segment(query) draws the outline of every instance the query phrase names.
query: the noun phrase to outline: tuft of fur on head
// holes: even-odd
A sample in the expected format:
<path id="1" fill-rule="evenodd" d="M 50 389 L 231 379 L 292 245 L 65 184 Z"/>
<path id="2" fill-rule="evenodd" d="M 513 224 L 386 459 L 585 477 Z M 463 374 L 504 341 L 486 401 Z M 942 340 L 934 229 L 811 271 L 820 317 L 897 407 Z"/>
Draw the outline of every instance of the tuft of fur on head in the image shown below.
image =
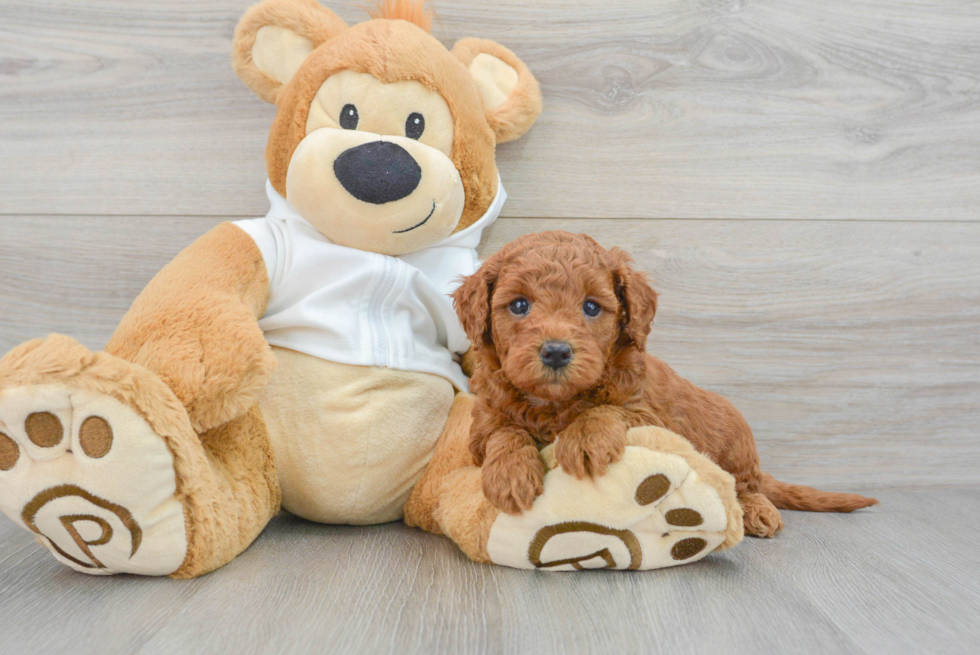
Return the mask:
<path id="1" fill-rule="evenodd" d="M 404 20 L 414 24 L 428 33 L 431 33 L 431 25 L 434 14 L 431 8 L 425 7 L 425 0 L 379 0 L 374 8 L 367 10 L 372 19 Z"/>

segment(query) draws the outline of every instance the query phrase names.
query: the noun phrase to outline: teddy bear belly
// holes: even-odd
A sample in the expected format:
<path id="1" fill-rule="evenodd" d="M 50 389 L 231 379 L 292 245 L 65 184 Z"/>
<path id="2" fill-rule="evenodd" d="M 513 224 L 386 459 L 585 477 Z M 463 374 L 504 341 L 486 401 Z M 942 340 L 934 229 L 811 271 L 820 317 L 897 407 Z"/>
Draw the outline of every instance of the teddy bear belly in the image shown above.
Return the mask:
<path id="1" fill-rule="evenodd" d="M 450 381 L 431 374 L 335 363 L 287 349 L 272 347 L 279 364 L 259 403 L 271 440 L 282 493 L 282 508 L 305 519 L 326 523 L 373 524 L 402 519 L 404 502 L 421 476 L 446 423 L 455 392 Z"/>

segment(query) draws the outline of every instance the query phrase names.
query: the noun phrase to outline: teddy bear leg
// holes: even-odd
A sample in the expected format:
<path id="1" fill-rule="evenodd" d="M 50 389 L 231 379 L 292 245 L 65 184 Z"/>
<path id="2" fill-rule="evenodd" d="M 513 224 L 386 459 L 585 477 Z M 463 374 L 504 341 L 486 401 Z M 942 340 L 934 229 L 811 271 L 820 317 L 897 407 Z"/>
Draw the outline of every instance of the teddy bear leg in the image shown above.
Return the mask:
<path id="1" fill-rule="evenodd" d="M 279 491 L 264 426 L 257 408 L 198 437 L 183 405 L 162 380 L 149 370 L 105 353 L 92 353 L 68 337 L 55 335 L 21 345 L 0 360 L 0 508 L 8 517 L 32 533 L 59 561 L 81 572 L 93 574 L 127 573 L 192 577 L 218 568 L 246 548 L 278 509 Z"/>
<path id="2" fill-rule="evenodd" d="M 425 472 L 414 488 L 405 506 L 405 523 L 433 533 L 447 535 L 474 561 L 488 563 L 490 559 L 486 547 L 490 529 L 501 511 L 488 502 L 482 491 L 481 469 L 474 465 L 469 449 L 471 414 L 474 398 L 471 394 L 459 393 L 455 398 L 446 426 Z"/>
<path id="3" fill-rule="evenodd" d="M 467 467 L 475 467 L 469 451 L 469 442 L 471 419 L 474 397 L 466 393 L 456 393 L 443 433 L 437 442 L 431 459 L 424 473 L 414 487 L 404 507 L 404 520 L 408 525 L 438 534 L 444 534 L 436 518 L 445 481 L 450 474 Z"/>
<path id="4" fill-rule="evenodd" d="M 243 415 L 255 404 L 268 383 L 276 362 L 258 322 L 264 312 L 269 295 L 269 280 L 260 250 L 250 236 L 234 224 L 222 223 L 198 239 L 179 254 L 152 279 L 136 299 L 107 344 L 105 352 L 148 369 L 163 381 L 183 405 L 195 431 L 201 434 Z"/>
<path id="5" fill-rule="evenodd" d="M 182 566 L 170 576 L 180 578 L 196 577 L 221 567 L 249 547 L 280 509 L 281 493 L 266 426 L 259 409 L 256 405 L 244 415 L 199 436 L 211 474 L 199 482 L 198 493 L 186 493 L 185 505 L 194 504 L 184 512 L 194 518 L 193 538 Z"/>
<path id="6" fill-rule="evenodd" d="M 442 491 L 439 504 L 434 513 L 440 532 L 453 540 L 460 549 L 472 560 L 481 563 L 493 563 L 488 550 L 488 541 L 493 525 L 502 512 L 490 503 L 483 494 L 481 468 L 470 465 L 451 472 L 443 479 Z"/>

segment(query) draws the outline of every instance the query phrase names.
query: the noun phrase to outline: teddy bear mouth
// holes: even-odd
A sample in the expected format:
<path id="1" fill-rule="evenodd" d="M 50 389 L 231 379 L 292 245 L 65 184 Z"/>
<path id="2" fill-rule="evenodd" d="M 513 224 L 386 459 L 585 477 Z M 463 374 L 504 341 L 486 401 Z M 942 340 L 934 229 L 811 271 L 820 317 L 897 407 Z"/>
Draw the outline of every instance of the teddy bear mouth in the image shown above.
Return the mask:
<path id="1" fill-rule="evenodd" d="M 428 215 L 419 223 L 411 227 L 401 230 L 392 231 L 397 234 L 405 233 L 413 230 L 420 227 L 426 223 L 431 217 L 434 213 L 436 208 L 436 204 L 434 200 L 432 206 L 432 207 Z"/>

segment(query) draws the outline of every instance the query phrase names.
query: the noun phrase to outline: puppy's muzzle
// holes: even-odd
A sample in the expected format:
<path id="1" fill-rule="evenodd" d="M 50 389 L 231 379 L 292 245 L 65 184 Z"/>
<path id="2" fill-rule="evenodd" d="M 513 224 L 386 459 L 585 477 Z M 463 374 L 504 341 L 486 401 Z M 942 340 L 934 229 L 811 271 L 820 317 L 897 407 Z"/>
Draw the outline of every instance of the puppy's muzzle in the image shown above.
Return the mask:
<path id="1" fill-rule="evenodd" d="M 334 172 L 341 184 L 351 195 L 359 200 L 374 204 L 382 204 L 402 199 L 412 193 L 419 185 L 422 174 L 421 167 L 408 151 L 395 143 L 383 141 L 372 141 L 349 149 L 341 153 L 334 162 Z"/>
<path id="2" fill-rule="evenodd" d="M 573 351 L 571 346 L 567 342 L 559 341 L 547 341 L 541 347 L 539 353 L 542 363 L 546 366 L 557 371 L 567 366 L 570 362 L 573 356 Z"/>

